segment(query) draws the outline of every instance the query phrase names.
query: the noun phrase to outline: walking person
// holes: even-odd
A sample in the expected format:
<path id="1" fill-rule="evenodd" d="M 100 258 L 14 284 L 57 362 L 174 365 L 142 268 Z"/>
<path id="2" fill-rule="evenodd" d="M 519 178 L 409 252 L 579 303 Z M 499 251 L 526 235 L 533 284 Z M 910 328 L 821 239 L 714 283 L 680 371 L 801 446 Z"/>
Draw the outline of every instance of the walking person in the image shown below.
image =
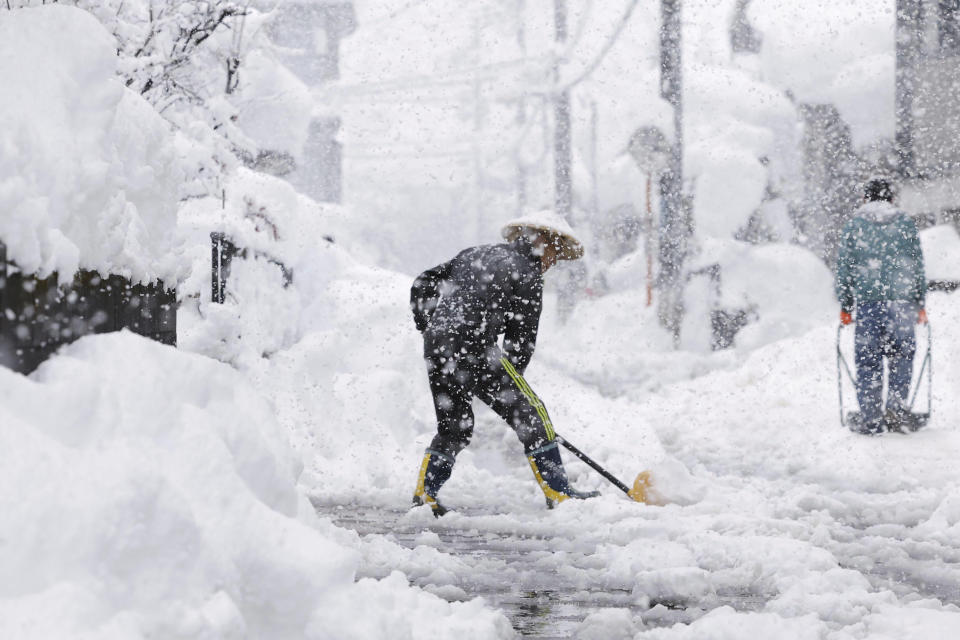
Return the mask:
<path id="1" fill-rule="evenodd" d="M 437 417 L 437 433 L 424 454 L 413 499 L 415 505 L 428 504 L 437 518 L 447 512 L 436 496 L 451 474 L 457 455 L 468 445 L 474 429 L 474 417 L 471 405 L 474 396 L 484 402 L 513 428 L 523 446 L 531 468 L 550 508 L 568 498 L 587 498 L 598 494 L 575 491 L 569 484 L 547 409 L 522 376 L 534 352 L 541 311 L 544 273 L 558 261 L 580 259 L 584 249 L 565 220 L 553 211 L 542 211 L 508 223 L 501 232 L 507 243 L 467 248 L 451 260 L 426 271 L 416 278 L 411 289 L 411 307 L 417 328 L 423 335 L 426 366 Z"/>
<path id="2" fill-rule="evenodd" d="M 840 322 L 845 325 L 856 321 L 855 338 L 856 393 L 863 421 L 857 428 L 861 433 L 876 435 L 887 429 L 902 430 L 911 418 L 907 405 L 916 348 L 914 324 L 927 322 L 925 308 L 926 282 L 923 257 L 915 221 L 893 205 L 894 191 L 890 181 L 878 178 L 866 182 L 864 193 L 865 201 L 845 227 L 839 252 L 836 282 L 836 293 L 841 305 Z M 883 368 L 884 358 L 888 367 L 886 405 L 883 401 Z"/>

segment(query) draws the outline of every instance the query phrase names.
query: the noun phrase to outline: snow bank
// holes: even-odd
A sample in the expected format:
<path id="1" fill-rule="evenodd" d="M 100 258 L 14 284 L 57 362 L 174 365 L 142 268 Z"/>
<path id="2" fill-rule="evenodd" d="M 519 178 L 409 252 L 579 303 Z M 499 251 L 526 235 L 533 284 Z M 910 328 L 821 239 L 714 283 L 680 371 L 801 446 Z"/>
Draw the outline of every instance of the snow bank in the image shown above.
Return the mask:
<path id="1" fill-rule="evenodd" d="M 833 275 L 828 267 L 811 252 L 801 247 L 785 243 L 774 243 L 756 246 L 741 242 L 713 240 L 704 244 L 702 254 L 696 258 L 696 264 L 718 263 L 721 267 L 721 307 L 750 310 L 751 322 L 735 337 L 736 347 L 748 350 L 792 336 L 799 335 L 827 323 L 836 315 L 837 305 L 833 292 Z"/>
<path id="2" fill-rule="evenodd" d="M 718 238 L 729 239 L 746 224 L 750 216 L 762 203 L 768 186 L 777 182 L 784 169 L 785 159 L 798 144 L 796 109 L 781 91 L 741 70 L 726 68 L 716 59 L 707 59 L 707 63 L 694 66 L 685 95 L 686 142 L 685 170 L 692 186 L 695 235 L 703 239 Z"/>
<path id="3" fill-rule="evenodd" d="M 657 300 L 648 308 L 643 284 L 646 266 L 642 250 L 626 255 L 603 272 L 611 293 L 581 300 L 566 323 L 560 324 L 550 297 L 543 315 L 537 359 L 544 360 L 579 381 L 596 385 L 607 394 L 655 390 L 673 382 L 695 377 L 713 370 L 736 366 L 753 350 L 791 336 L 797 336 L 830 322 L 838 310 L 833 295 L 833 274 L 813 253 L 795 245 L 776 243 L 758 246 L 732 240 L 708 239 L 692 262 L 690 270 L 720 264 L 720 298 L 707 274 L 692 278 L 685 290 L 686 314 L 681 333 L 681 350 L 675 350 L 672 337 L 659 323 Z M 715 301 L 722 309 L 746 312 L 748 323 L 734 336 L 734 349 L 711 353 L 710 305 Z"/>
<path id="4" fill-rule="evenodd" d="M 944 224 L 922 230 L 919 234 L 923 253 L 926 278 L 933 280 L 960 280 L 960 236 L 955 226 Z"/>
<path id="5" fill-rule="evenodd" d="M 635 637 L 644 640 L 691 640 L 703 638 L 714 640 L 741 640 L 748 637 L 775 638 L 779 640 L 819 640 L 829 632 L 829 627 L 820 622 L 813 616 L 786 618 L 770 613 L 740 613 L 729 607 L 722 607 L 712 611 L 689 626 L 680 625 L 667 629 L 660 629 L 641 634 Z"/>
<path id="6" fill-rule="evenodd" d="M 294 487 L 300 466 L 270 405 L 242 375 L 224 364 L 162 346 L 126 332 L 82 339 L 42 366 L 31 380 L 0 368 L 0 442 L 8 455 L 0 469 L 5 508 L 0 516 L 0 635 L 5 637 L 190 638 L 210 637 L 367 638 L 370 630 L 392 637 L 419 638 L 428 626 L 439 637 L 495 638 L 508 636 L 509 624 L 477 602 L 449 604 L 409 586 L 401 576 L 353 583 L 358 556 L 323 533 L 312 508 Z"/>
<path id="7" fill-rule="evenodd" d="M 253 49 L 244 57 L 239 90 L 236 98 L 238 115 L 237 124 L 261 149 L 282 151 L 291 154 L 298 162 L 302 160 L 302 153 L 314 105 L 309 88 L 289 70 L 278 62 L 265 49 Z"/>
<path id="8" fill-rule="evenodd" d="M 322 321 L 326 314 L 315 308 L 314 298 L 321 295 L 326 283 L 348 263 L 356 261 L 345 248 L 362 257 L 362 251 L 352 242 L 344 211 L 336 205 L 319 204 L 300 194 L 286 181 L 242 168 L 225 177 L 222 198 L 206 198 L 189 201 L 180 208 L 178 228 L 185 239 L 191 268 L 179 290 L 187 299 L 177 316 L 181 347 L 232 362 L 255 359 L 293 344 L 303 335 L 305 327 Z M 246 257 L 233 259 L 226 289 L 226 304 L 211 303 L 211 232 L 222 232 L 238 249 L 247 251 Z M 285 283 L 284 268 L 293 279 L 292 284 Z"/>
<path id="9" fill-rule="evenodd" d="M 80 267 L 127 276 L 135 281 L 176 280 L 181 269 L 174 236 L 178 194 L 183 178 L 169 126 L 144 100 L 123 86 L 116 76 L 117 57 L 115 40 L 90 14 L 70 6 L 54 5 L 5 12 L 0 23 L 0 83 L 5 94 L 0 106 L 0 195 L 0 240 L 7 245 L 8 257 L 27 271 L 46 275 L 57 270 L 63 281 Z"/>
<path id="10" fill-rule="evenodd" d="M 771 84 L 791 91 L 800 102 L 836 104 L 845 121 L 850 123 L 854 144 L 860 147 L 881 138 L 893 139 L 895 121 L 893 96 L 895 41 L 895 3 L 891 0 L 852 0 L 842 3 L 819 0 L 801 3 L 785 3 L 778 0 L 760 0 L 751 3 L 748 13 L 764 37 L 760 58 L 763 77 Z"/>

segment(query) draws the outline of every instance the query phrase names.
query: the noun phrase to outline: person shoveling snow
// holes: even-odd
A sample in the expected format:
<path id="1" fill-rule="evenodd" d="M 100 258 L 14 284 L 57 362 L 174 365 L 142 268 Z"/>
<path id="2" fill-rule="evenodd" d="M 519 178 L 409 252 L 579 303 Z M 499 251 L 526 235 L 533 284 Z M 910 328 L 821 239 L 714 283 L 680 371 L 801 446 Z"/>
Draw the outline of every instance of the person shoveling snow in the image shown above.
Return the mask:
<path id="1" fill-rule="evenodd" d="M 437 517 L 447 512 L 437 499 L 437 494 L 451 474 L 456 457 L 470 441 L 475 423 L 471 403 L 473 396 L 482 400 L 512 427 L 520 440 L 534 475 L 550 508 L 569 498 L 590 498 L 598 492 L 579 492 L 570 485 L 558 448 L 560 443 L 544 405 L 523 377 L 535 347 L 542 304 L 543 274 L 559 260 L 575 260 L 583 256 L 583 248 L 564 219 L 552 211 L 543 211 L 509 222 L 501 231 L 507 243 L 467 248 L 451 260 L 426 271 L 416 277 L 411 292 L 411 307 L 417 328 L 423 335 L 426 366 L 439 428 L 423 458 L 413 499 L 414 505 L 429 505 Z M 503 334 L 502 348 L 497 342 Z"/>

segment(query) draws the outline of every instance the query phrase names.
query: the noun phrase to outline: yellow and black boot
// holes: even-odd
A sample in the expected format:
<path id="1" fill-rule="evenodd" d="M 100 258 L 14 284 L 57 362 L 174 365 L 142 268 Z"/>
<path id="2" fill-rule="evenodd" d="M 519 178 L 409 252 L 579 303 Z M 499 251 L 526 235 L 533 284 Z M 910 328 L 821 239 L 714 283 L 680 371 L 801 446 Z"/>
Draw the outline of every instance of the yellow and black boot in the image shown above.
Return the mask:
<path id="1" fill-rule="evenodd" d="M 449 478 L 452 472 L 454 458 L 428 448 L 425 452 L 419 472 L 417 485 L 413 499 L 413 506 L 420 506 L 426 504 L 430 506 L 435 517 L 440 517 L 448 511 L 437 499 L 437 494 L 442 486 Z"/>
<path id="2" fill-rule="evenodd" d="M 545 496 L 547 507 L 551 509 L 561 502 L 569 498 L 584 499 L 595 497 L 601 494 L 596 491 L 585 492 L 574 489 L 570 484 L 561 459 L 557 441 L 553 441 L 544 446 L 530 452 L 527 457 L 535 477 Z"/>

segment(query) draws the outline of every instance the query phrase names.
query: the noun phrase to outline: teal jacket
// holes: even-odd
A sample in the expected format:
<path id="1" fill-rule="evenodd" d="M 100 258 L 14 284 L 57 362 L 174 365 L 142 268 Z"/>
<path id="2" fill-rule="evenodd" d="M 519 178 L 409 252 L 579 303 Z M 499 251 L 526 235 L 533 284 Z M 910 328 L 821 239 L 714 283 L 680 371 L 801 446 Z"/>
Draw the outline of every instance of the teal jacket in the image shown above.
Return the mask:
<path id="1" fill-rule="evenodd" d="M 836 284 L 836 293 L 843 311 L 852 312 L 856 303 L 879 301 L 913 301 L 920 307 L 925 305 L 926 285 L 923 256 L 915 222 L 888 202 L 874 201 L 860 207 L 851 221 L 845 226 L 839 251 Z"/>

